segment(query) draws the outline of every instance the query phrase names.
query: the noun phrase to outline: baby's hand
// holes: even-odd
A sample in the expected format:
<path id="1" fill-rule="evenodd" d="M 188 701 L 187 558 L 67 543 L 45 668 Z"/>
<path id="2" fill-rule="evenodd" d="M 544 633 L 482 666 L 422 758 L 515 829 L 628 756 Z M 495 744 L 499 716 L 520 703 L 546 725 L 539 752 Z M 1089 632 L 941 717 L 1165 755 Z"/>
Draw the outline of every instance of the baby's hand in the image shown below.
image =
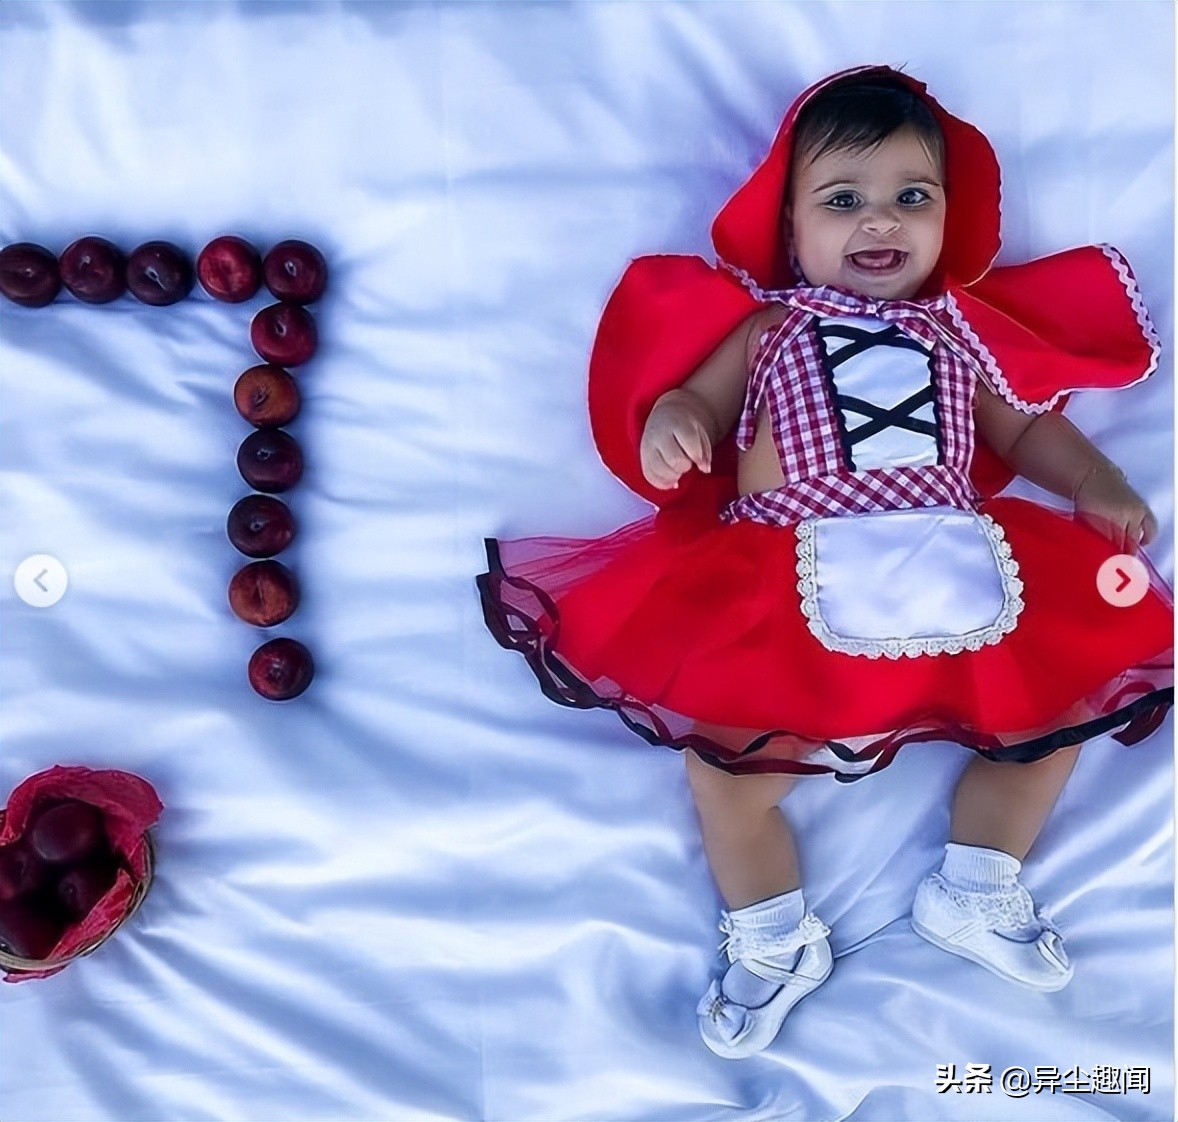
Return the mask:
<path id="1" fill-rule="evenodd" d="M 640 446 L 641 467 L 646 480 L 657 488 L 665 490 L 677 488 L 680 477 L 694 464 L 703 472 L 711 471 L 711 438 L 700 407 L 675 390 L 660 398 L 648 418 Z"/>
<path id="2" fill-rule="evenodd" d="M 1111 541 L 1121 552 L 1135 552 L 1138 546 L 1147 544 L 1156 537 L 1158 530 L 1157 520 L 1146 503 L 1128 484 L 1119 470 L 1113 467 L 1099 467 L 1082 482 L 1075 496 L 1075 510 L 1077 515 Z"/>

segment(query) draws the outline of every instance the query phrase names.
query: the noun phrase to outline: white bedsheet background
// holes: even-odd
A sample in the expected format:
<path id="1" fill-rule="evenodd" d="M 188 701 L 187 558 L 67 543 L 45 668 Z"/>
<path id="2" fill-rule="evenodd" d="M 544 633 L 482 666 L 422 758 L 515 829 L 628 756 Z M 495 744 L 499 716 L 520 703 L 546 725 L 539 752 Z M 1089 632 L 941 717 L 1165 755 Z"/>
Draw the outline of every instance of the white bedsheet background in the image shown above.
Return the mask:
<path id="1" fill-rule="evenodd" d="M 5 581 L 0 593 L 0 793 L 53 762 L 130 768 L 152 780 L 164 800 L 157 883 L 133 923 L 97 953 L 54 978 L 1 989 L 0 1112 L 6 1120 L 252 1120 L 1159 1119 L 1172 1117 L 1172 725 L 1137 749 L 1091 743 L 1025 867 L 1024 881 L 1064 926 L 1078 970 L 1060 995 L 1024 992 L 917 940 L 906 920 L 912 892 L 947 837 L 950 792 L 968 753 L 943 743 L 908 747 L 888 771 L 858 784 L 804 781 L 785 803 L 799 836 L 808 903 L 833 927 L 837 969 L 762 1056 L 736 1064 L 713 1057 L 698 1039 L 693 1008 L 718 960 L 718 905 L 679 754 L 645 747 L 610 714 L 563 710 L 541 697 L 522 659 L 498 648 L 483 625 L 474 587 L 485 535 L 597 535 L 648 512 L 596 459 L 584 404 L 586 360 L 600 309 L 629 258 L 655 252 L 709 253 L 708 221 L 763 155 L 788 103 L 817 77 L 862 62 L 902 64 L 993 141 L 1005 171 L 1004 263 L 1101 240 L 1130 258 L 1166 348 L 1156 379 L 1124 393 L 1080 395 L 1068 412 L 1124 468 L 1162 522 L 1153 560 L 1172 579 L 1172 8 L 1114 3 L 0 4 L 0 240 L 63 246 L 88 232 L 130 247 L 163 236 L 195 252 L 216 234 L 236 231 L 263 247 L 299 235 L 323 248 L 333 275 L 317 314 L 322 351 L 300 373 L 306 477 L 288 497 L 301 529 L 286 554 L 305 591 L 298 614 L 275 630 L 311 647 L 319 675 L 296 702 L 265 703 L 245 683 L 248 655 L 267 636 L 231 616 L 224 590 L 243 560 L 225 539 L 226 512 L 246 492 L 233 458 L 246 432 L 229 392 L 250 359 L 247 307 L 218 306 L 200 292 L 174 308 L 84 305 L 66 296 L 46 310 L 0 309 L 0 513 Z M 936 1094 L 935 1065 L 1150 1066 L 1151 1094 Z M 72 581 L 60 605 L 35 611 L 15 599 L 10 576 L 35 551 L 59 556 Z"/>

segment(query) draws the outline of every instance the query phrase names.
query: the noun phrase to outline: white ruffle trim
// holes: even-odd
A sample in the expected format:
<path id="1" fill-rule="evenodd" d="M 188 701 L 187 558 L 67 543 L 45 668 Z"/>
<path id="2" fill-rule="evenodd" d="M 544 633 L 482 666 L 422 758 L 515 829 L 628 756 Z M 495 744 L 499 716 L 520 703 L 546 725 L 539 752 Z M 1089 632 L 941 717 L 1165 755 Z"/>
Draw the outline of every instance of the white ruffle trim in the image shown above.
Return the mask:
<path id="1" fill-rule="evenodd" d="M 746 290 L 759 302 L 766 303 L 776 302 L 780 303 L 785 302 L 786 297 L 792 290 L 791 288 L 779 289 L 764 289 L 760 287 L 747 271 L 731 264 L 718 256 L 717 264 L 735 276 Z"/>
<path id="2" fill-rule="evenodd" d="M 978 513 L 977 517 L 988 540 L 1003 587 L 1003 606 L 993 622 L 982 628 L 956 635 L 901 638 L 852 638 L 833 633 L 823 618 L 819 607 L 815 537 L 815 526 L 819 519 L 805 519 L 796 525 L 797 573 L 802 612 L 806 616 L 808 628 L 825 648 L 835 652 L 876 659 L 882 656 L 892 659 L 943 654 L 958 654 L 965 650 L 976 651 L 987 645 L 995 644 L 1016 628 L 1018 617 L 1025 606 L 1022 596 L 1024 586 L 1019 576 L 1019 568 L 1001 526 L 988 515 Z"/>
<path id="3" fill-rule="evenodd" d="M 747 271 L 731 264 L 718 256 L 717 263 L 736 277 L 750 294 L 759 302 L 765 302 L 770 299 L 769 290 L 764 290 L 759 287 Z"/>
<path id="4" fill-rule="evenodd" d="M 1145 371 L 1133 384 L 1144 379 L 1154 372 L 1158 366 L 1161 350 L 1160 338 L 1150 318 L 1139 288 L 1126 259 L 1116 248 L 1106 243 L 1101 243 L 1099 247 L 1112 263 L 1131 302 L 1133 310 L 1151 351 L 1151 359 Z"/>
<path id="5" fill-rule="evenodd" d="M 1052 409 L 1061 398 L 1082 389 L 1103 389 L 1107 387 L 1067 387 L 1058 391 L 1044 403 L 1031 403 L 1015 394 L 993 355 L 970 326 L 953 297 L 949 294 L 946 306 L 955 324 L 969 342 L 982 363 L 984 370 L 995 392 L 1021 412 L 1034 415 L 1044 413 Z M 1098 247 L 1112 264 L 1125 290 L 1151 353 L 1150 361 L 1140 376 L 1124 386 L 1106 388 L 1123 389 L 1143 381 L 1157 369 L 1161 351 L 1160 339 L 1149 316 L 1140 291 L 1126 259 L 1116 248 L 1106 243 L 1101 243 Z"/>
<path id="6" fill-rule="evenodd" d="M 804 913 L 802 920 L 793 928 L 782 930 L 779 923 L 771 922 L 755 923 L 722 909 L 719 929 L 728 936 L 717 949 L 728 956 L 730 964 L 745 958 L 788 957 L 804 946 L 830 935 L 830 928 L 811 912 Z"/>
<path id="7" fill-rule="evenodd" d="M 975 353 L 981 360 L 987 378 L 993 390 L 1019 411 L 1028 414 L 1039 414 L 1049 411 L 1053 405 L 1063 394 L 1072 391 L 1061 391 L 1045 404 L 1034 404 L 1026 401 L 1015 394 L 994 357 L 972 328 L 962 313 L 953 296 L 949 294 L 946 306 L 957 328 L 969 342 Z"/>

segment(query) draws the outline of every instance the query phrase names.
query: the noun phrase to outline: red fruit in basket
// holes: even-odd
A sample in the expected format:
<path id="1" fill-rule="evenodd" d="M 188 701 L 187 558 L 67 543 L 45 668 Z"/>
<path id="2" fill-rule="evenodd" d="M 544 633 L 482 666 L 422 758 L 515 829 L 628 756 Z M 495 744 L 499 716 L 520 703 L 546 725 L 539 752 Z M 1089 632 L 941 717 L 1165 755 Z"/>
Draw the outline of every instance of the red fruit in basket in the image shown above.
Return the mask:
<path id="1" fill-rule="evenodd" d="M 314 664 L 309 650 L 301 642 L 284 637 L 274 639 L 264 644 L 253 653 L 248 664 L 248 675 L 250 683 L 257 693 L 270 700 L 288 700 L 301 694 L 309 685 L 314 675 Z"/>
<path id="2" fill-rule="evenodd" d="M 229 603 L 234 613 L 245 622 L 262 627 L 272 626 L 289 618 L 298 606 L 299 592 L 297 581 L 293 572 L 280 562 L 270 559 L 250 563 L 237 572 L 232 579 L 228 591 Z"/>
<path id="3" fill-rule="evenodd" d="M 63 930 L 63 925 L 58 917 L 40 906 L 34 898 L 24 898 L 0 903 L 0 942 L 9 952 L 24 958 L 39 960 L 46 957 L 61 937 Z"/>
<path id="4" fill-rule="evenodd" d="M 247 556 L 258 558 L 270 557 L 286 548 L 294 537 L 296 526 L 292 513 L 281 500 L 267 495 L 249 495 L 238 501 L 230 511 L 227 521 L 227 534 L 234 547 Z"/>
<path id="5" fill-rule="evenodd" d="M 198 255 L 196 266 L 197 277 L 205 291 L 215 299 L 230 303 L 239 303 L 251 299 L 262 285 L 262 260 L 257 250 L 245 239 L 232 235 L 224 235 L 211 240 Z"/>
<path id="6" fill-rule="evenodd" d="M 87 303 L 102 304 L 115 300 L 126 291 L 126 263 L 121 251 L 111 241 L 95 236 L 85 236 L 73 242 L 62 253 L 59 260 L 61 278 L 66 288 L 77 298 Z"/>
<path id="7" fill-rule="evenodd" d="M 195 282 L 192 265 L 184 251 L 172 243 L 157 240 L 146 242 L 132 251 L 127 262 L 127 286 L 135 297 L 144 303 L 154 306 L 172 305 L 188 296 Z"/>
<path id="8" fill-rule="evenodd" d="M 9 245 L 0 251 L 0 294 L 17 304 L 27 307 L 42 307 L 52 302 L 60 291 L 62 284 L 57 258 L 47 249 L 33 243 L 22 242 Z"/>
<path id="9" fill-rule="evenodd" d="M 239 377 L 234 388 L 234 401 L 238 411 L 245 420 L 258 427 L 279 426 L 289 423 L 296 417 L 300 409 L 301 399 L 297 383 L 289 373 L 278 366 L 266 364 L 251 367 Z"/>
<path id="10" fill-rule="evenodd" d="M 49 863 L 70 863 L 79 861 L 106 847 L 107 841 L 102 811 L 97 806 L 77 800 L 65 800 L 40 811 L 32 820 L 28 835 L 29 843 L 38 857 Z"/>
<path id="11" fill-rule="evenodd" d="M 303 472 L 303 457 L 299 443 L 288 433 L 278 428 L 263 428 L 252 433 L 244 439 L 238 450 L 236 461 L 238 469 L 245 481 L 256 490 L 269 493 L 283 492 L 298 484 Z"/>
<path id="12" fill-rule="evenodd" d="M 327 282 L 327 263 L 322 253 L 307 242 L 290 238 L 279 243 L 267 253 L 263 265 L 265 283 L 270 292 L 280 300 L 301 304 L 313 302 L 323 295 Z"/>
<path id="13" fill-rule="evenodd" d="M 47 872 L 45 865 L 23 838 L 0 849 L 0 901 L 8 901 L 35 891 L 45 883 Z"/>
<path id="14" fill-rule="evenodd" d="M 251 342 L 257 352 L 265 361 L 284 367 L 298 366 L 309 360 L 316 352 L 318 341 L 316 324 L 312 316 L 301 305 L 290 303 L 279 303 L 264 308 L 253 317 L 250 330 Z"/>
<path id="15" fill-rule="evenodd" d="M 117 876 L 118 866 L 113 855 L 108 854 L 70 868 L 58 881 L 56 892 L 57 900 L 71 922 L 83 919 L 114 884 Z"/>

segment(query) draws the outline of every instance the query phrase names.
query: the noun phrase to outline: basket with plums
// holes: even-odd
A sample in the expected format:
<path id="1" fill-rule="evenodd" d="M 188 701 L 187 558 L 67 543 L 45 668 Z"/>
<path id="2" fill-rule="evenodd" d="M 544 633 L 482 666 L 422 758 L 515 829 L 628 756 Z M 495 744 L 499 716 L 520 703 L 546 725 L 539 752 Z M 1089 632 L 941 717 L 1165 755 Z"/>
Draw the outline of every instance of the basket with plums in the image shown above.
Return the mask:
<path id="1" fill-rule="evenodd" d="M 9 982 L 49 976 L 102 945 L 138 909 L 152 882 L 155 855 L 148 831 L 158 819 L 163 806 L 151 785 L 140 777 L 124 771 L 57 766 L 27 778 L 14 789 L 0 817 L 0 966 Z"/>

